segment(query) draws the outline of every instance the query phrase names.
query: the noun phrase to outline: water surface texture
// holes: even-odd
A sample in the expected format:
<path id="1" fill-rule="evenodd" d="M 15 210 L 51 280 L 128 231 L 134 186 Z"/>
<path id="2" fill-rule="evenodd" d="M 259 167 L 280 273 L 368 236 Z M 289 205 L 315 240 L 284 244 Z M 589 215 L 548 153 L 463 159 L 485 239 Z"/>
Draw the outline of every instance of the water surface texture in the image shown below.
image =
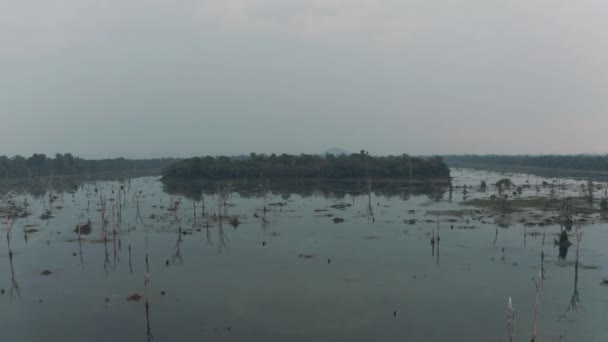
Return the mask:
<path id="1" fill-rule="evenodd" d="M 215 182 L 163 184 L 157 176 L 118 181 L 85 181 L 53 186 L 7 186 L 1 190 L 0 324 L 3 341 L 379 341 L 507 341 L 507 302 L 510 297 L 516 310 L 515 341 L 530 341 L 533 330 L 536 277 L 542 277 L 536 341 L 607 341 L 608 279 L 608 224 L 598 205 L 606 190 L 606 183 L 594 182 L 595 198 L 588 210 L 571 214 L 582 233 L 576 270 L 576 226 L 567 231 L 571 245 L 560 249 L 560 212 L 536 203 L 526 210 L 519 207 L 504 212 L 491 207 L 462 203 L 499 195 L 493 184 L 501 178 L 510 178 L 515 185 L 508 190 L 509 201 L 537 200 L 557 202 L 569 197 L 585 197 L 586 180 L 547 178 L 523 174 L 505 174 L 454 169 L 452 186 L 380 180 L 335 183 Z M 486 191 L 480 189 L 481 180 L 487 183 Z"/>

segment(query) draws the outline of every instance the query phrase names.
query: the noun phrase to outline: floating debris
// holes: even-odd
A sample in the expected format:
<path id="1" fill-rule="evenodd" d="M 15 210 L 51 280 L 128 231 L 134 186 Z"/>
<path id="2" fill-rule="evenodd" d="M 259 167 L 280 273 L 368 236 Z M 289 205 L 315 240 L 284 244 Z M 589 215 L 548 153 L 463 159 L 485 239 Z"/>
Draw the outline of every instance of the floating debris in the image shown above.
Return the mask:
<path id="1" fill-rule="evenodd" d="M 352 206 L 351 204 L 347 203 L 338 203 L 336 204 L 330 206 L 330 207 L 335 209 L 344 210 L 344 209 Z"/>
<path id="2" fill-rule="evenodd" d="M 40 216 L 40 219 L 44 220 L 48 220 L 54 217 L 55 216 L 51 215 L 51 212 L 47 210 L 47 211 Z"/>
<path id="3" fill-rule="evenodd" d="M 84 235 L 89 235 L 92 231 L 92 225 L 90 221 L 86 223 L 81 225 L 77 225 L 75 229 L 73 230 L 77 233 Z"/>
<path id="4" fill-rule="evenodd" d="M 143 298 L 142 296 L 136 293 L 135 293 L 126 298 L 127 301 L 131 301 L 138 302 Z"/>
<path id="5" fill-rule="evenodd" d="M 230 225 L 232 225 L 235 229 L 240 223 L 240 222 L 236 216 L 234 217 L 229 221 Z"/>

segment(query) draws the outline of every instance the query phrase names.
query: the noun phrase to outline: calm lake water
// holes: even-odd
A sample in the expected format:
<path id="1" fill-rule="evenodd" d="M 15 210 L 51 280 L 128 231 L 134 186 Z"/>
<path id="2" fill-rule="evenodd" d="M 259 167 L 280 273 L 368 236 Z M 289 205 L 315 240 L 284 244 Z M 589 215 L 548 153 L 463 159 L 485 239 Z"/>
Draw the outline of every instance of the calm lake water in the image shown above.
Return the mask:
<path id="1" fill-rule="evenodd" d="M 576 238 L 572 229 L 569 240 L 573 243 L 563 260 L 554 241 L 559 239 L 560 227 L 555 210 L 527 209 L 504 214 L 490 209 L 463 204 L 464 199 L 487 199 L 498 192 L 492 184 L 504 177 L 510 178 L 521 193 L 509 195 L 517 199 L 578 197 L 584 192 L 585 180 L 543 178 L 524 174 L 502 174 L 461 169 L 453 171 L 453 193 L 444 185 L 418 184 L 411 189 L 408 183 L 372 180 L 370 194 L 368 182 L 311 183 L 234 183 L 224 204 L 218 194 L 228 183 L 164 184 L 156 177 L 133 178 L 127 181 L 91 181 L 63 184 L 67 191 L 30 191 L 19 185 L 1 189 L 0 209 L 26 211 L 32 215 L 14 220 L 9 240 L 5 238 L 10 224 L 5 213 L 0 220 L 0 329 L 3 341 L 471 341 L 507 341 L 507 301 L 511 296 L 516 313 L 515 341 L 529 341 L 532 333 L 536 278 L 542 267 L 542 289 L 538 311 L 538 341 L 608 341 L 608 287 L 602 284 L 608 277 L 608 226 L 605 215 L 596 210 L 575 216 L 582 223 L 577 286 L 579 300 L 570 305 L 575 289 Z M 597 182 L 595 209 L 605 194 L 606 184 Z M 79 236 L 74 227 L 90 221 L 91 233 Z M 478 189 L 482 180 L 488 183 L 486 192 Z M 101 216 L 107 221 L 105 239 Z M 439 240 L 430 241 L 439 232 Z M 105 200 L 105 214 L 100 211 Z"/>

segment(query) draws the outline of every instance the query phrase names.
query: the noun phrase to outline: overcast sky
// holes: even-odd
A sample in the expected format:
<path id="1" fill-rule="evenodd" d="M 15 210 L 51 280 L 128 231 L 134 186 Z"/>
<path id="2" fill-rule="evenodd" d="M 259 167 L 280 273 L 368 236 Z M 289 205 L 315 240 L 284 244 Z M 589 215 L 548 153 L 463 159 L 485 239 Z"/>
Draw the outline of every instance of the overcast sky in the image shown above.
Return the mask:
<path id="1" fill-rule="evenodd" d="M 0 155 L 66 152 L 85 157 L 125 156 L 130 157 L 258 153 L 320 153 L 333 146 L 356 152 L 364 148 L 372 154 L 519 153 L 608 153 L 608 3 L 604 0 L 452 0 L 174 0 L 2 0 L 0 10 Z"/>

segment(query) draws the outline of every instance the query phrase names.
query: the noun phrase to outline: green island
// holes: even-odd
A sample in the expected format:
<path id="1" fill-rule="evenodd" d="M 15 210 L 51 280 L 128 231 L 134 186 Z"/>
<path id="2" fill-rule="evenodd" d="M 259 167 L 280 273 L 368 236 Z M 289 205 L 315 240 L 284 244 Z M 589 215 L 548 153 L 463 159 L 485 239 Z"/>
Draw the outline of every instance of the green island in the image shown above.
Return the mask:
<path id="1" fill-rule="evenodd" d="M 224 179 L 228 178 L 247 179 L 274 178 L 316 178 L 339 179 L 368 177 L 381 178 L 450 178 L 450 170 L 441 157 L 418 158 L 404 154 L 399 156 L 371 156 L 366 150 L 359 153 L 335 155 L 319 155 L 305 154 L 295 155 L 283 154 L 279 155 L 273 154 L 269 155 L 252 153 L 246 157 L 207 156 L 190 158 L 178 161 L 163 168 L 163 179 Z"/>

